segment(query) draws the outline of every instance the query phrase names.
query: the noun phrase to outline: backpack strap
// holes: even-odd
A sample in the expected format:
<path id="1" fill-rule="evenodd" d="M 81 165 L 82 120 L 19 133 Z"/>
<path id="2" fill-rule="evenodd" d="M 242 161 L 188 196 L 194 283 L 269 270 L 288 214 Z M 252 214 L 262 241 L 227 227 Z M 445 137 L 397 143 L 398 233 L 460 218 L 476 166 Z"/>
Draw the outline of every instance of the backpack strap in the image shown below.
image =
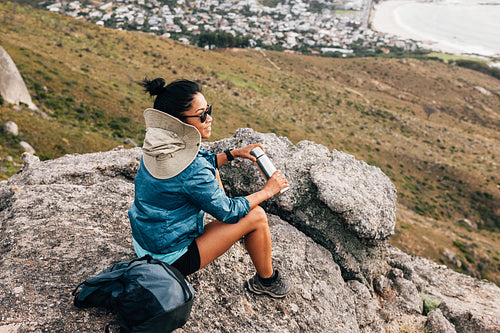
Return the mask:
<path id="1" fill-rule="evenodd" d="M 80 282 L 82 283 L 79 283 L 73 291 L 72 294 L 72 296 L 75 296 L 76 295 L 78 290 L 84 283 L 85 282 Z"/>
<path id="2" fill-rule="evenodd" d="M 91 287 L 96 287 L 107 284 L 108 283 L 112 281 L 117 281 L 121 283 L 124 289 L 126 288 L 125 282 L 122 280 L 122 276 L 127 272 L 125 271 L 116 271 L 111 273 L 117 273 L 115 274 L 111 274 L 105 279 L 102 278 L 97 276 L 91 277 L 86 280 L 82 282 L 73 290 L 72 295 L 73 296 L 78 297 L 79 292 L 78 289 L 83 285 L 85 285 Z M 99 281 L 94 281 L 97 280 Z"/>
<path id="3" fill-rule="evenodd" d="M 148 263 L 152 263 L 150 262 L 154 259 L 153 258 L 150 254 L 146 254 L 146 255 L 140 258 L 138 258 L 131 260 L 127 266 L 127 267 L 131 265 L 135 262 L 140 261 L 147 260 Z"/>
<path id="4" fill-rule="evenodd" d="M 88 286 L 99 286 L 107 283 L 111 281 L 120 280 L 120 278 L 129 270 L 122 270 L 124 271 L 120 271 L 108 272 L 106 278 L 105 278 L 98 276 L 94 276 L 89 278 L 80 284 L 84 284 Z"/>
<path id="5" fill-rule="evenodd" d="M 112 333 L 111 329 L 110 331 L 110 326 L 119 326 L 119 332 L 122 333 L 126 333 L 130 332 L 127 328 L 123 327 L 119 321 L 115 320 L 108 323 L 105 327 L 104 333 Z"/>

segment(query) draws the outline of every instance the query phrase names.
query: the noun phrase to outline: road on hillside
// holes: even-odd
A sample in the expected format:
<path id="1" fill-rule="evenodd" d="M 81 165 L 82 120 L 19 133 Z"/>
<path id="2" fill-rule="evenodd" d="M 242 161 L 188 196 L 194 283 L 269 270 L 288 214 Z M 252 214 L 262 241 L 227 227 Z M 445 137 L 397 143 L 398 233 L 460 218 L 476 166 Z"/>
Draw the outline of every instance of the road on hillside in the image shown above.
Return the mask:
<path id="1" fill-rule="evenodd" d="M 372 0 L 363 0 L 364 4 L 363 5 L 363 13 L 361 17 L 361 27 L 367 29 L 369 21 L 372 4 Z"/>

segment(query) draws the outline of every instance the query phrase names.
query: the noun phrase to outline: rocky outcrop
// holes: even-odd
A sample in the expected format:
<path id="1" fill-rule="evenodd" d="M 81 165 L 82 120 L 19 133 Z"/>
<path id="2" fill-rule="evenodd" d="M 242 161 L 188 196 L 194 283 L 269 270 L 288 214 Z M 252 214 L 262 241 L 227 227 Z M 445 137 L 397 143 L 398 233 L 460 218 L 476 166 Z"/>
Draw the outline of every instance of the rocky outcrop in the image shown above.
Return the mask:
<path id="1" fill-rule="evenodd" d="M 36 110 L 38 109 L 32 101 L 31 97 L 23 80 L 15 64 L 7 52 L 0 45 L 0 94 L 7 103 L 17 104 L 22 103 L 26 104 L 31 109 Z"/>
<path id="2" fill-rule="evenodd" d="M 395 225 L 396 189 L 387 176 L 379 169 L 357 160 L 351 155 L 335 151 L 330 151 L 324 146 L 308 141 L 302 141 L 295 146 L 287 138 L 279 138 L 273 134 L 261 134 L 249 129 L 239 129 L 233 137 L 210 144 L 212 151 L 220 152 L 226 149 L 232 149 L 252 143 L 261 142 L 276 167 L 284 173 L 292 187 L 282 195 L 262 203 L 267 211 L 277 215 L 298 228 L 330 251 L 341 268 L 344 278 L 348 280 L 355 279 L 367 284 L 381 268 L 386 249 L 385 240 L 393 234 Z M 225 165 L 221 170 L 228 192 L 234 195 L 246 195 L 260 189 L 265 181 L 257 168 L 249 160 L 236 160 L 230 165 Z"/>
<path id="3" fill-rule="evenodd" d="M 429 328 L 460 332 L 497 332 L 500 328 L 500 290 L 496 285 L 460 274 L 428 260 L 409 255 L 387 245 L 386 240 L 392 232 L 395 190 L 386 177 L 379 170 L 340 152 L 330 152 L 324 147 L 308 141 L 293 145 L 287 139 L 243 129 L 228 139 L 204 145 L 216 151 L 258 141 L 263 142 L 267 153 L 290 180 L 292 189 L 266 202 L 273 240 L 273 259 L 275 264 L 294 285 L 294 291 L 285 299 L 277 300 L 251 294 L 243 288 L 243 282 L 254 274 L 250 260 L 242 244 L 238 243 L 220 258 L 190 277 L 196 296 L 190 320 L 179 332 L 389 332 Z M 102 332 L 103 327 L 115 317 L 103 309 L 79 310 L 72 305 L 71 291 L 79 282 L 116 262 L 134 257 L 127 211 L 133 200 L 133 180 L 139 164 L 141 149 L 119 149 L 108 152 L 80 155 L 68 155 L 55 160 L 40 162 L 36 156 L 24 153 L 24 166 L 21 172 L 0 184 L 0 332 Z M 221 173 L 229 193 L 248 193 L 262 186 L 263 181 L 256 167 L 248 161 L 234 161 L 222 168 Z M 437 308 L 423 315 L 423 296 L 435 301 Z"/>

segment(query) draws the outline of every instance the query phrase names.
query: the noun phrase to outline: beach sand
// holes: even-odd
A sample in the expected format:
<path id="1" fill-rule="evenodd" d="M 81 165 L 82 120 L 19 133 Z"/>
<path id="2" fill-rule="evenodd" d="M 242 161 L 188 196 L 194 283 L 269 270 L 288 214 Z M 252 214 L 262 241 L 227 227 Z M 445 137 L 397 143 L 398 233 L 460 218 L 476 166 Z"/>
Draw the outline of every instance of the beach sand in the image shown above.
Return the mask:
<path id="1" fill-rule="evenodd" d="M 400 37 L 404 39 L 418 41 L 422 47 L 433 50 L 448 53 L 459 54 L 463 54 L 464 50 L 455 47 L 445 42 L 434 40 L 422 34 L 416 32 L 405 26 L 403 22 L 400 22 L 397 14 L 397 10 L 405 6 L 409 6 L 414 4 L 419 1 L 411 0 L 389 0 L 380 2 L 374 6 L 374 10 L 371 15 L 371 28 L 376 31 Z"/>

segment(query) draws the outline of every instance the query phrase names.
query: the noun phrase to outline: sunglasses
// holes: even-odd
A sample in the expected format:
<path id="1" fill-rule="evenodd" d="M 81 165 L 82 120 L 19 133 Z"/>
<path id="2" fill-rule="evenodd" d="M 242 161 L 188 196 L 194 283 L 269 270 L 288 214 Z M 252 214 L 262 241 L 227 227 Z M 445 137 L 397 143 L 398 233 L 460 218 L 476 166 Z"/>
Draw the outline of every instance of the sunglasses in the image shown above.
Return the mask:
<path id="1" fill-rule="evenodd" d="M 212 111 L 212 105 L 208 105 L 207 107 L 201 114 L 193 116 L 183 116 L 186 117 L 199 117 L 202 123 L 204 123 L 206 120 L 208 115 L 211 115 Z"/>

